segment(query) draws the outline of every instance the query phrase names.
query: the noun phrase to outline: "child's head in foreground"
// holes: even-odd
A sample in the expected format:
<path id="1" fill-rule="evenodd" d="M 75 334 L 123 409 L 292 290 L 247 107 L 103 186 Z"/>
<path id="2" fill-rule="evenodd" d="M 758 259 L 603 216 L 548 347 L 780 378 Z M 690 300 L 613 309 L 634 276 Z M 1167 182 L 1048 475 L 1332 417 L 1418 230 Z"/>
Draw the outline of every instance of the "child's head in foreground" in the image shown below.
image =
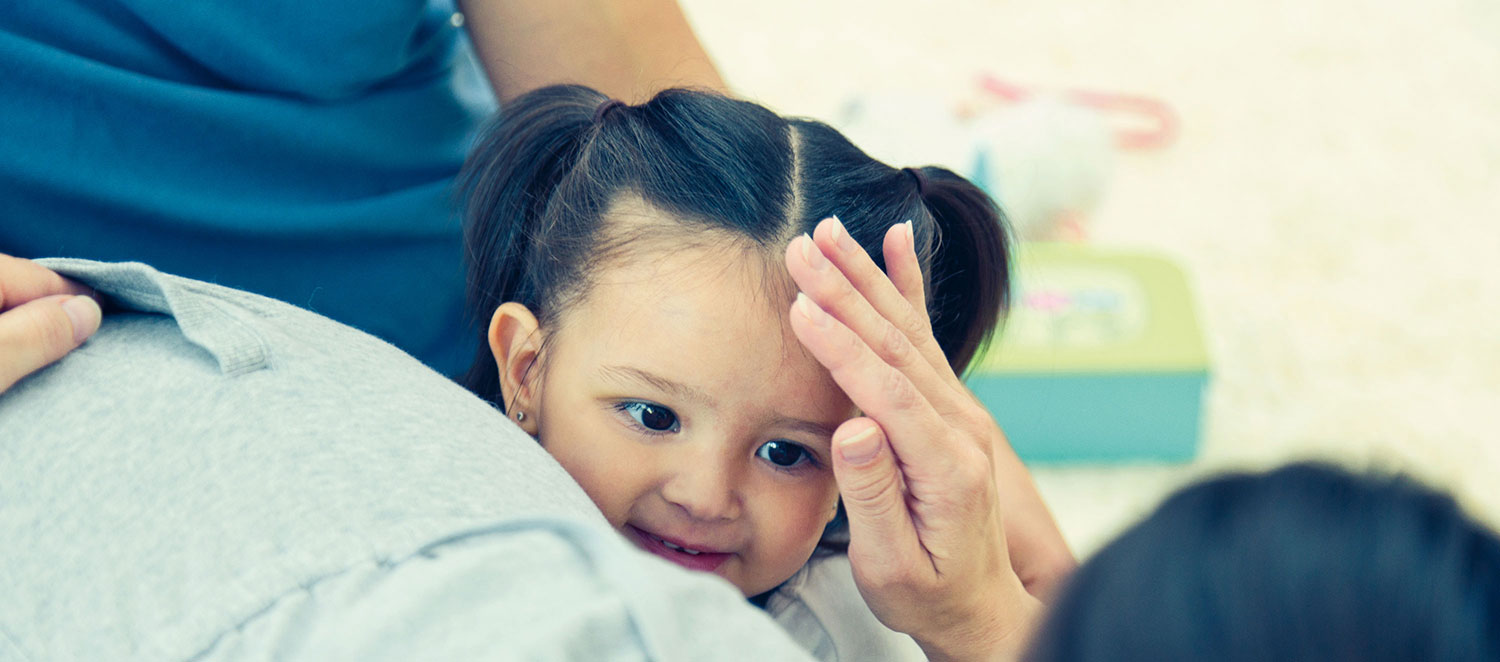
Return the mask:
<path id="1" fill-rule="evenodd" d="M 1232 475 L 1190 487 L 1167 500 L 1153 515 L 1104 548 L 1076 571 L 1056 601 L 1028 659 L 1038 662 L 1157 662 L 1178 660 L 1324 662 L 1378 662 L 1404 660 L 1463 662 L 1500 659 L 1500 538 L 1464 514 L 1452 498 L 1405 479 L 1356 475 L 1320 465 L 1296 465 L 1261 475 Z"/>
<path id="2" fill-rule="evenodd" d="M 718 573 L 750 596 L 774 588 L 807 562 L 839 508 L 829 451 L 833 429 L 856 414 L 854 406 L 793 335 L 785 318 L 797 291 L 782 260 L 789 241 L 836 214 L 851 237 L 884 269 L 881 242 L 892 225 L 910 220 L 925 279 L 934 335 L 960 373 L 994 327 L 1007 301 L 1007 240 L 996 205 L 972 184 L 941 168 L 899 169 L 874 161 L 821 122 L 783 118 L 755 104 L 700 91 L 670 90 L 639 106 L 624 106 L 582 86 L 557 86 L 534 91 L 509 105 L 476 146 L 463 176 L 470 312 L 491 324 L 464 385 L 499 406 L 558 459 L 622 534 L 643 548 L 685 566 Z"/>

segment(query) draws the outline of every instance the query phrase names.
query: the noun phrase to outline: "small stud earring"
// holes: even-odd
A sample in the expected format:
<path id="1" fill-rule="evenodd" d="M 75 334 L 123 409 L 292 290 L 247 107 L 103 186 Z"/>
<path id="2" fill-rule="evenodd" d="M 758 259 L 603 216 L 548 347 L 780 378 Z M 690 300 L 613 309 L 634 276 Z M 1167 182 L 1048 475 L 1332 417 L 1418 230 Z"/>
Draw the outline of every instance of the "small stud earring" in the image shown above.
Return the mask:
<path id="1" fill-rule="evenodd" d="M 523 422 L 525 419 L 525 413 L 518 410 L 515 414 L 515 418 L 517 422 Z"/>

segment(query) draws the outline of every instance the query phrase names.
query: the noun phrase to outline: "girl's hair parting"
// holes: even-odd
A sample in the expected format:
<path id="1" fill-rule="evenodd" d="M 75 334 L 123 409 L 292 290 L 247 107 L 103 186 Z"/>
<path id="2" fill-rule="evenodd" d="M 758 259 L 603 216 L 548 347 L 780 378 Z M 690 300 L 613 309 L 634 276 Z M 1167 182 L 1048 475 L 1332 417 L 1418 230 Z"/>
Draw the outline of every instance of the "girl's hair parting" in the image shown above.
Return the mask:
<path id="1" fill-rule="evenodd" d="M 758 105 L 705 91 L 672 88 L 639 105 L 620 104 L 587 87 L 560 84 L 535 90 L 509 103 L 481 134 L 458 180 L 467 254 L 468 312 L 483 324 L 500 304 L 513 300 L 529 307 L 547 329 L 572 300 L 587 293 L 595 267 L 644 241 L 703 241 L 700 231 L 712 231 L 712 237 L 736 237 L 778 259 L 783 245 L 797 235 L 809 231 L 823 218 L 835 215 L 883 270 L 883 234 L 893 224 L 910 220 L 923 271 L 934 333 L 951 365 L 961 374 L 989 338 L 1009 304 L 1010 243 L 998 205 L 972 183 L 940 166 L 901 170 L 872 159 L 829 126 L 813 120 L 782 117 Z M 681 223 L 675 227 L 623 228 L 605 221 L 612 205 L 631 196 Z M 470 390 L 503 409 L 497 368 L 483 336 L 474 363 L 462 381 Z"/>
<path id="2" fill-rule="evenodd" d="M 1405 478 L 1354 474 L 1329 466 L 1299 463 L 1263 475 L 1236 474 L 1189 487 L 1169 498 L 1154 514 L 1105 547 L 1075 572 L 1053 604 L 1027 659 L 1033 662 L 1121 662 L 1173 660 L 1253 661 L 1351 661 L 1442 660 L 1449 662 L 1500 660 L 1500 538 L 1464 513 L 1452 498 Z"/>

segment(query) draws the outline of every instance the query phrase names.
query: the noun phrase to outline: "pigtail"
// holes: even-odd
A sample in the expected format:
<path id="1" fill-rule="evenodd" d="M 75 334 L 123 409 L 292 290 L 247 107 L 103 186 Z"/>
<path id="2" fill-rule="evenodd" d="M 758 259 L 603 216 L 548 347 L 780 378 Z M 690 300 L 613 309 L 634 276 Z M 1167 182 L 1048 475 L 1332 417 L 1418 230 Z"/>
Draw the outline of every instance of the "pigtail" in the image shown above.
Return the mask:
<path id="1" fill-rule="evenodd" d="M 930 167 L 907 169 L 914 191 L 935 219 L 936 237 L 926 239 L 932 242 L 928 297 L 934 334 L 954 370 L 962 375 L 982 347 L 986 345 L 1009 307 L 1011 262 L 1007 225 L 1002 211 L 991 198 L 969 181 L 943 168 Z M 924 246 L 924 238 L 918 235 L 917 246 Z"/>
<path id="2" fill-rule="evenodd" d="M 475 359 L 461 383 L 472 392 L 503 407 L 498 370 L 490 350 L 487 335 L 489 317 L 502 302 L 518 301 L 536 310 L 537 296 L 531 275 L 537 238 L 546 234 L 541 225 L 554 191 L 576 164 L 596 126 L 594 113 L 606 97 L 584 86 L 552 86 L 525 95 L 506 107 L 483 129 L 458 179 L 458 196 L 463 215 L 467 266 L 467 310 L 477 320 L 481 335 Z"/>

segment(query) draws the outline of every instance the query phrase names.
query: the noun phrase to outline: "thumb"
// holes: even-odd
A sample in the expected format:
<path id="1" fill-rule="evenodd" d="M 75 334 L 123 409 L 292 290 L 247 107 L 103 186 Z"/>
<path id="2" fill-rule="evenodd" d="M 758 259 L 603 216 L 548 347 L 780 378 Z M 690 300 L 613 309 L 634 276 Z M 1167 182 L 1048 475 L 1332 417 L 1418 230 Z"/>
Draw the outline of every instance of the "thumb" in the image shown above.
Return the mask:
<path id="1" fill-rule="evenodd" d="M 25 376 L 59 359 L 80 345 L 99 328 L 102 316 L 99 305 L 89 296 L 56 295 L 37 299 L 0 313 L 0 392 L 4 391 Z"/>
<path id="2" fill-rule="evenodd" d="M 870 418 L 858 418 L 843 423 L 834 435 L 834 471 L 847 515 L 850 535 L 849 554 L 858 575 L 874 578 L 898 573 L 908 566 L 922 549 L 904 495 L 904 482 L 894 454 L 881 427 Z"/>

